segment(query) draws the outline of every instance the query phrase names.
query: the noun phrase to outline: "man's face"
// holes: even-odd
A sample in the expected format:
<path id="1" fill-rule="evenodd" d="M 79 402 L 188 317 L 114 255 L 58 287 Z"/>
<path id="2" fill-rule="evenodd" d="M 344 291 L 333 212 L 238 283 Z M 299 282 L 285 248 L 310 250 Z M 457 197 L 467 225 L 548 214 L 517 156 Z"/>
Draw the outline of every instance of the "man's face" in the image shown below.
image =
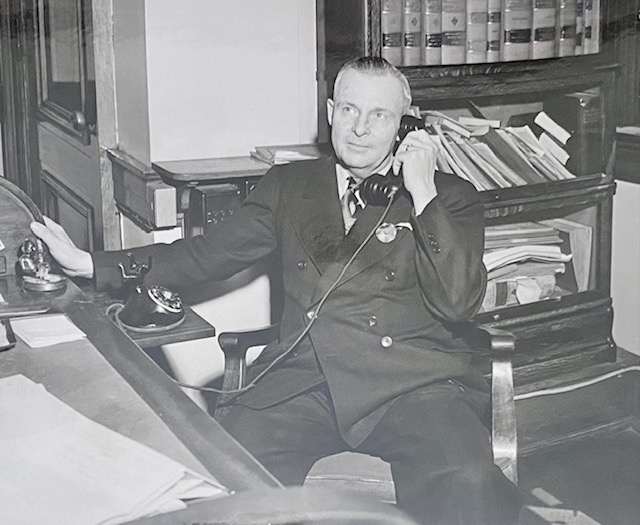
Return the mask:
<path id="1" fill-rule="evenodd" d="M 361 179 L 377 172 L 391 156 L 400 121 L 405 109 L 402 86 L 400 80 L 392 76 L 373 75 L 349 69 L 344 74 L 334 94 L 334 99 L 327 101 L 328 120 L 331 127 L 331 140 L 338 159 L 354 176 Z"/>

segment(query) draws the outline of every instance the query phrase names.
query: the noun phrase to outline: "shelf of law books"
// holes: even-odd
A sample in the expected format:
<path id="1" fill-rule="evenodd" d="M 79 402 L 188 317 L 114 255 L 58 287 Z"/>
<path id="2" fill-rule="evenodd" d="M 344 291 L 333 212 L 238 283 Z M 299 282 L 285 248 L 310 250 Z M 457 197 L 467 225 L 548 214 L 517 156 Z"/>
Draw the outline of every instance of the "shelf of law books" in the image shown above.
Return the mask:
<path id="1" fill-rule="evenodd" d="M 600 0 L 380 0 L 379 14 L 381 55 L 396 66 L 426 66 L 472 64 L 532 60 L 581 55 L 597 54 L 600 50 L 601 21 L 600 12 Z"/>

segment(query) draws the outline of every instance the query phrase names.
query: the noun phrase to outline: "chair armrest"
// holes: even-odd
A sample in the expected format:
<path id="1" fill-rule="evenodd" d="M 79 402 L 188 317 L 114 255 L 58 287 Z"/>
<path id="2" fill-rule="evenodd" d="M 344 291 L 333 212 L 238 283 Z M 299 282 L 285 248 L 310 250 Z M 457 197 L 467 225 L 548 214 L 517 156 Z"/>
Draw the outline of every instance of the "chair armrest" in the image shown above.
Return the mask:
<path id="1" fill-rule="evenodd" d="M 517 483 L 517 428 L 514 393 L 512 357 L 515 349 L 515 336 L 507 331 L 484 325 L 481 325 L 477 328 L 489 338 L 492 368 L 491 383 L 492 417 L 492 444 L 494 455 L 494 461 L 513 483 Z"/>
<path id="2" fill-rule="evenodd" d="M 224 332 L 219 334 L 218 338 L 218 342 L 225 356 L 224 375 L 222 389 L 224 391 L 231 391 L 239 389 L 244 386 L 246 373 L 246 354 L 249 348 L 261 345 L 265 345 L 277 339 L 279 335 L 279 325 L 275 324 L 264 328 L 259 329 L 231 332 Z M 217 405 L 223 405 L 234 397 L 234 394 L 221 394 L 218 399 Z M 216 407 L 215 416 L 217 418 L 223 415 L 223 409 Z"/>

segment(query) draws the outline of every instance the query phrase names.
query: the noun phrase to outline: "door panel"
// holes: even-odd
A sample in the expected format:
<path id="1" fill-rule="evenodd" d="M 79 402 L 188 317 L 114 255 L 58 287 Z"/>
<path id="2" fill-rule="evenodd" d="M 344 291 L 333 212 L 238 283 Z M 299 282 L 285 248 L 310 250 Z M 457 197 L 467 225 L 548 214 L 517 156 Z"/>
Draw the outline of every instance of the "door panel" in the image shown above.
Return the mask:
<path id="1" fill-rule="evenodd" d="M 90 1 L 80 0 L 37 0 L 37 22 L 35 30 L 36 38 L 38 90 L 38 113 L 40 118 L 49 121 L 87 145 L 90 141 L 90 132 L 95 130 L 95 87 L 93 57 L 93 38 L 91 20 Z"/>
<path id="2" fill-rule="evenodd" d="M 92 206 L 68 187 L 61 183 L 44 169 L 41 174 L 42 179 L 43 213 L 62 225 L 78 247 L 91 252 L 94 248 L 93 240 L 95 236 L 94 227 L 94 210 Z"/>

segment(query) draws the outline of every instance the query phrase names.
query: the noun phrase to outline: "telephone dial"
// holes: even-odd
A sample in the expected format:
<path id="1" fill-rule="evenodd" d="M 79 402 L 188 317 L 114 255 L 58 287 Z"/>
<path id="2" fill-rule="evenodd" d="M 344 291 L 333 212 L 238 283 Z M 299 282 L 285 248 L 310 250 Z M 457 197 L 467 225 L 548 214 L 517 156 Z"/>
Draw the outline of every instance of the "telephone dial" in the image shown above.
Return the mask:
<path id="1" fill-rule="evenodd" d="M 128 269 L 121 263 L 119 267 L 124 279 L 132 283 L 132 290 L 125 304 L 119 305 L 115 313 L 116 321 L 126 329 L 136 332 L 153 332 L 169 330 L 179 325 L 184 321 L 185 315 L 183 304 L 178 294 L 162 286 L 148 286 L 144 284 L 144 278 L 153 265 L 150 255 L 146 263 L 137 263 L 131 253 L 127 253 L 128 261 Z"/>
<path id="2" fill-rule="evenodd" d="M 394 174 L 391 169 L 386 175 L 375 174 L 368 177 L 361 183 L 359 187 L 360 197 L 369 204 L 383 206 L 387 204 L 389 200 L 403 185 L 402 173 Z M 404 115 L 401 120 L 398 132 L 398 137 L 395 144 L 394 153 L 408 133 L 415 130 L 424 129 L 424 124 L 423 120 L 410 115 Z"/>

